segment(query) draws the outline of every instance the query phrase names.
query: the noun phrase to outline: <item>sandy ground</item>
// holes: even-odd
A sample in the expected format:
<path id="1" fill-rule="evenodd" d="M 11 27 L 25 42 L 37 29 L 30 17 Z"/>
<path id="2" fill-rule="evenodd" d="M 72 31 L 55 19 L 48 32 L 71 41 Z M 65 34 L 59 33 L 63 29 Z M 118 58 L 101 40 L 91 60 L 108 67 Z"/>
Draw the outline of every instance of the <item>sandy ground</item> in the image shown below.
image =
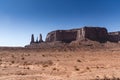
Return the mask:
<path id="1" fill-rule="evenodd" d="M 70 51 L 63 52 L 55 51 L 56 52 L 49 51 L 45 51 L 33 50 L 11 50 L 1 49 L 0 52 L 0 80 L 87 80 L 99 78 L 103 78 L 104 76 L 111 77 L 115 76 L 116 77 L 120 78 L 120 48 L 111 48 L 113 49 L 95 50 L 88 50 Z"/>

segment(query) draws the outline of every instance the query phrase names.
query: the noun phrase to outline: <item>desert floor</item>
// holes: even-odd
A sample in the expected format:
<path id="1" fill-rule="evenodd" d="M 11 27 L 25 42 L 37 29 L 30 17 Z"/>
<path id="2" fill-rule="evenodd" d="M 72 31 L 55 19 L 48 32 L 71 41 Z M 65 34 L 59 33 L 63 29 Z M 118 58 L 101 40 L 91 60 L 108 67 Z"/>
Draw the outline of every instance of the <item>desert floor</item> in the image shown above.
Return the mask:
<path id="1" fill-rule="evenodd" d="M 88 50 L 70 51 L 61 52 L 59 51 L 54 51 L 56 52 L 50 51 L 41 51 L 37 50 L 17 49 L 7 49 L 3 48 L 5 49 L 0 49 L 0 80 L 87 80 L 99 78 L 103 78 L 104 76 L 111 77 L 115 76 L 116 77 L 120 78 L 120 48 L 103 49 L 93 50 L 95 49 Z"/>

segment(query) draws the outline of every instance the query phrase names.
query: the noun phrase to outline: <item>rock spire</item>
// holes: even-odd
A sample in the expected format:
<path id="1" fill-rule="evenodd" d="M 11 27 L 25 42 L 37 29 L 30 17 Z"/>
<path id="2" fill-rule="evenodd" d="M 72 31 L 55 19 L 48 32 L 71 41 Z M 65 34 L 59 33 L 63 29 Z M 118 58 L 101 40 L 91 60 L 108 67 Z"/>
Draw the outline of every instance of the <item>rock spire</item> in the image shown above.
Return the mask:
<path id="1" fill-rule="evenodd" d="M 34 39 L 34 34 L 31 35 L 31 40 L 30 44 L 31 44 L 35 42 Z"/>
<path id="2" fill-rule="evenodd" d="M 39 39 L 39 43 L 43 42 L 42 38 L 42 34 L 40 34 Z"/>

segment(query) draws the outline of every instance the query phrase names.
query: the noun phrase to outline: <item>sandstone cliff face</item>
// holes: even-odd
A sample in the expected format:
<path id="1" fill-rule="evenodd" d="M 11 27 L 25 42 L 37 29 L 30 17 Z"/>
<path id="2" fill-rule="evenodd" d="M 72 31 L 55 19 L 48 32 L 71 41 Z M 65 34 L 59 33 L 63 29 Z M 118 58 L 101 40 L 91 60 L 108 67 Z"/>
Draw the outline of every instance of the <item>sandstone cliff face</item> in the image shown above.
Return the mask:
<path id="1" fill-rule="evenodd" d="M 46 38 L 46 42 L 60 41 L 65 42 L 70 42 L 76 40 L 83 40 L 88 39 L 101 42 L 106 42 L 107 40 L 108 34 L 107 29 L 98 27 L 85 27 L 77 29 L 65 30 L 58 30 L 48 33 L 47 37 Z"/>
<path id="2" fill-rule="evenodd" d="M 114 42 L 119 42 L 120 40 L 120 32 L 110 32 L 108 38 L 109 41 Z"/>
<path id="3" fill-rule="evenodd" d="M 106 42 L 108 39 L 108 33 L 106 28 L 96 27 L 92 28 L 94 27 L 84 27 L 84 32 L 85 30 L 84 34 L 85 32 L 85 38 L 95 41 L 102 42 Z"/>
<path id="4" fill-rule="evenodd" d="M 49 32 L 46 38 L 46 42 L 60 41 L 69 43 L 70 42 L 76 40 L 77 32 L 72 30 L 56 30 L 58 31 L 54 31 L 50 33 Z"/>

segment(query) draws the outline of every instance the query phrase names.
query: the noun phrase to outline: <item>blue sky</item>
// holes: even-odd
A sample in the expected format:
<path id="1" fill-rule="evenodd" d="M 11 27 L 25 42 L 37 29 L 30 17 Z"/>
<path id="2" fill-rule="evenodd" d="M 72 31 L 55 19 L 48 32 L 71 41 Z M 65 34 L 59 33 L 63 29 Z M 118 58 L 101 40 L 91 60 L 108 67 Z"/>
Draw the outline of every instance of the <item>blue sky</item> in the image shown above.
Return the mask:
<path id="1" fill-rule="evenodd" d="M 0 46 L 25 46 L 23 45 L 29 44 L 31 34 L 34 34 L 36 38 L 41 32 L 44 40 L 47 34 L 47 33 L 53 30 L 62 29 L 66 29 L 77 28 L 85 26 L 98 26 L 105 27 L 109 30 L 107 31 L 120 31 L 120 0 L 0 0 Z"/>

